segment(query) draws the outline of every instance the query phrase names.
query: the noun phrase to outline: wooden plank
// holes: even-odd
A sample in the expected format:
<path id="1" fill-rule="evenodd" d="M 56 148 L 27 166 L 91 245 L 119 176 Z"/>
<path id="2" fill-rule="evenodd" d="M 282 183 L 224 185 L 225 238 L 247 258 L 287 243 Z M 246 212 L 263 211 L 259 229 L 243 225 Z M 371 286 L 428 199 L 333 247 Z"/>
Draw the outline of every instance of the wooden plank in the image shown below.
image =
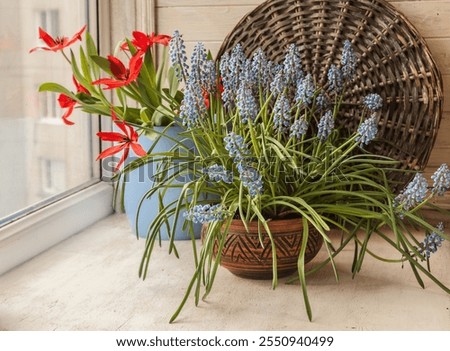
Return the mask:
<path id="1" fill-rule="evenodd" d="M 450 75 L 443 75 L 443 81 L 444 99 L 444 103 L 443 110 L 446 112 L 450 112 Z"/>
<path id="2" fill-rule="evenodd" d="M 429 167 L 433 167 L 435 169 L 443 163 L 446 163 L 450 165 L 450 147 L 437 147 L 435 146 L 432 151 L 429 159 L 428 164 Z"/>
<path id="3" fill-rule="evenodd" d="M 448 112 L 443 114 L 438 134 L 425 171 L 425 175 L 429 178 L 436 170 L 441 164 L 445 162 L 450 165 L 450 113 Z"/>
<path id="4" fill-rule="evenodd" d="M 255 5 L 227 6 L 209 6 L 161 7 L 157 8 L 158 32 L 171 32 L 176 28 L 185 34 L 186 38 L 204 41 L 221 41 L 229 31 L 231 31 L 239 20 L 247 13 L 254 9 Z M 405 15 L 425 38 L 450 38 L 450 22 L 446 19 L 450 17 L 450 1 L 430 1 L 428 2 L 393 2 L 394 6 L 405 14 Z"/>
<path id="5" fill-rule="evenodd" d="M 254 8 L 254 6 L 211 6 L 207 7 L 187 7 L 157 8 L 157 31 L 160 33 L 172 33 L 176 28 L 183 34 L 185 39 L 194 41 L 222 41 L 225 37 L 235 26 L 242 17 Z"/>
<path id="6" fill-rule="evenodd" d="M 229 32 L 244 15 L 254 9 L 256 5 L 243 5 L 235 6 L 234 5 L 214 6 L 191 6 L 161 7 L 157 8 L 157 14 L 158 30 L 161 32 L 172 32 L 175 27 L 180 30 L 189 38 L 193 38 L 204 41 L 209 40 L 223 40 L 224 36 Z M 450 1 L 428 1 L 424 2 L 412 1 L 399 1 L 391 3 L 406 16 L 417 29 L 422 36 L 426 38 L 448 38 L 450 35 L 450 22 L 446 19 L 450 18 Z"/>
<path id="7" fill-rule="evenodd" d="M 229 0 L 225 1 L 221 0 L 156 0 L 156 7 L 178 7 L 201 6 L 233 6 L 252 5 L 256 6 L 265 1 L 263 0 Z M 388 0 L 388 2 L 396 3 L 398 2 L 416 2 L 410 0 Z M 437 0 L 418 0 L 417 2 L 431 2 Z"/>
<path id="8" fill-rule="evenodd" d="M 211 6 L 241 6 L 252 5 L 255 7 L 265 1 L 263 0 L 229 0 L 225 1 L 219 0 L 156 0 L 156 7 L 189 7 L 198 6 L 202 7 Z"/>
<path id="9" fill-rule="evenodd" d="M 419 1 L 405 1 L 403 2 L 392 2 L 395 8 L 397 9 L 405 15 L 417 29 L 423 37 L 432 38 L 441 38 L 450 37 L 450 23 L 447 18 L 450 18 L 450 1 L 429 1 L 425 2 Z"/>
<path id="10" fill-rule="evenodd" d="M 443 148 L 450 149 L 450 119 L 448 115 L 448 113 L 446 113 L 441 121 L 441 123 L 436 140 L 435 144 L 435 148 Z M 450 154 L 449 157 L 450 159 Z"/>
<path id="11" fill-rule="evenodd" d="M 440 70 L 443 75 L 450 75 L 450 35 L 446 38 L 429 38 L 425 39 L 430 49 L 431 53 L 437 64 Z"/>

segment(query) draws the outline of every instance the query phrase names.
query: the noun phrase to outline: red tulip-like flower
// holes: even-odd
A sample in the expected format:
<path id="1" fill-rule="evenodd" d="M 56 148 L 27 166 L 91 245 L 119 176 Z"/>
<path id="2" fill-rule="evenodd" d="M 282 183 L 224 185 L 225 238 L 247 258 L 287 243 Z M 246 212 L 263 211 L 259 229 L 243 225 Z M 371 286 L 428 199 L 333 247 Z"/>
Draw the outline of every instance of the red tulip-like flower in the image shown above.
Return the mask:
<path id="1" fill-rule="evenodd" d="M 47 46 L 40 47 L 36 47 L 30 50 L 30 53 L 40 49 L 43 50 L 56 52 L 62 50 L 77 41 L 82 39 L 81 36 L 85 30 L 87 26 L 85 25 L 70 39 L 67 37 L 58 37 L 54 38 L 51 36 L 41 28 L 39 26 L 39 38 L 43 40 Z"/>
<path id="2" fill-rule="evenodd" d="M 125 121 L 118 119 L 116 115 L 112 109 L 111 111 L 112 119 L 117 126 L 124 133 L 112 132 L 98 132 L 97 135 L 104 141 L 109 141 L 116 142 L 119 144 L 110 147 L 101 152 L 97 158 L 97 160 L 105 158 L 113 155 L 123 150 L 123 154 L 120 160 L 115 169 L 117 171 L 128 156 L 130 148 L 132 149 L 137 156 L 145 156 L 147 153 L 138 142 L 138 134 L 132 126 L 128 125 Z"/>
<path id="3" fill-rule="evenodd" d="M 160 44 L 164 46 L 168 46 L 169 42 L 170 42 L 171 38 L 170 36 L 161 34 L 156 36 L 154 32 L 148 35 L 139 31 L 135 31 L 131 34 L 133 35 L 132 43 L 140 52 L 145 53 L 147 49 L 155 44 Z M 128 49 L 128 42 L 124 42 L 121 47 L 124 51 Z"/>
<path id="4" fill-rule="evenodd" d="M 103 84 L 107 86 L 105 89 L 111 89 L 119 87 L 125 86 L 136 80 L 140 72 L 143 62 L 142 55 L 137 54 L 130 58 L 128 70 L 123 63 L 117 58 L 111 55 L 107 57 L 110 64 L 110 69 L 116 79 L 108 78 L 102 78 L 91 83 L 94 85 L 98 85 Z"/>
<path id="5" fill-rule="evenodd" d="M 58 98 L 58 102 L 61 108 L 66 109 L 67 109 L 63 115 L 62 118 L 63 122 L 67 125 L 72 125 L 75 123 L 67 119 L 72 113 L 77 102 L 70 97 L 66 95 L 62 94 L 60 94 Z"/>
<path id="6" fill-rule="evenodd" d="M 72 98 L 64 94 L 60 94 L 58 98 L 58 102 L 61 108 L 66 109 L 67 109 L 63 115 L 62 118 L 63 122 L 67 125 L 72 125 L 75 123 L 67 119 L 72 113 L 76 104 L 77 104 L 77 101 L 72 99 Z M 77 90 L 77 93 L 83 92 L 84 93 L 90 95 L 89 91 L 84 87 L 76 81 L 75 77 L 73 77 L 73 82 Z"/>

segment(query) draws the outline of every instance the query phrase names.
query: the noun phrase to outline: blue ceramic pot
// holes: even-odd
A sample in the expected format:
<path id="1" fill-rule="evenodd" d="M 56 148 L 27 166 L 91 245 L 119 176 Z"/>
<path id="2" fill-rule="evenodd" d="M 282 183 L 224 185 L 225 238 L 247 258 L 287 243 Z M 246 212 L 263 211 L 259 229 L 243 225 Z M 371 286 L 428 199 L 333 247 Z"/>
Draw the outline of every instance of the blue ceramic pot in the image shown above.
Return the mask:
<path id="1" fill-rule="evenodd" d="M 159 212 L 159 201 L 157 192 L 150 198 L 144 200 L 138 212 L 139 203 L 148 191 L 152 188 L 154 183 L 152 178 L 157 168 L 157 162 L 151 164 L 147 164 L 129 173 L 126 180 L 124 196 L 124 205 L 126 214 L 135 233 L 137 228 L 140 237 L 147 237 L 148 232 L 148 228 Z M 145 150 L 149 150 L 153 143 L 157 142 L 152 151 L 154 153 L 169 151 L 176 143 L 172 140 L 163 136 L 158 141 L 154 141 L 145 136 L 141 136 L 139 142 Z M 184 208 L 181 212 L 177 222 L 175 234 L 175 240 L 188 240 L 190 237 L 187 230 L 183 231 L 182 227 L 184 222 Z M 171 188 L 166 191 L 163 202 L 167 205 L 179 199 L 181 192 L 181 188 Z M 166 130 L 165 135 L 176 140 L 182 140 L 178 133 L 183 130 L 179 127 L 172 127 Z M 169 239 L 167 228 L 164 224 L 160 231 L 161 237 L 164 241 Z M 200 238 L 201 224 L 193 224 L 196 238 Z M 188 140 L 182 142 L 186 147 L 193 147 L 192 142 Z M 166 127 L 155 127 L 156 131 L 162 132 Z M 169 222 L 172 227 L 173 217 L 170 217 Z"/>

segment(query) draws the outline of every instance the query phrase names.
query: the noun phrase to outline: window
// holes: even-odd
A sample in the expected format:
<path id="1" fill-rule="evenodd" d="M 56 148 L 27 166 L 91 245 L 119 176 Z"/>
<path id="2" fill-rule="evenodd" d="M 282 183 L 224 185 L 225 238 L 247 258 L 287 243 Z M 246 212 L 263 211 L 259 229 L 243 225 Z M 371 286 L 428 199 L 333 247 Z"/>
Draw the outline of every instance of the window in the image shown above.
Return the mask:
<path id="1" fill-rule="evenodd" d="M 59 34 L 59 9 L 44 9 L 42 10 L 36 10 L 36 22 L 35 20 L 36 25 L 35 28 L 41 27 L 48 33 L 53 36 Z M 41 45 L 39 40 L 37 45 Z"/>
<path id="2" fill-rule="evenodd" d="M 38 25 L 53 36 L 71 36 L 86 23 L 94 39 L 98 36 L 98 17 L 102 13 L 109 13 L 109 2 L 93 0 L 52 1 L 44 0 L 34 0 L 23 2 L 2 2 L 0 14 L 0 101 L 0 148 L 2 159 L 0 174 L 0 274 L 20 264 L 111 213 L 112 187 L 108 184 L 100 181 L 100 166 L 95 157 L 99 151 L 98 138 L 93 138 L 99 127 L 99 120 L 94 116 L 88 117 L 77 110 L 71 115 L 75 125 L 67 126 L 61 122 L 62 111 L 57 100 L 58 94 L 38 93 L 39 84 L 47 81 L 56 82 L 68 87 L 72 87 L 71 69 L 59 53 L 47 52 L 27 53 L 33 47 L 44 45 L 38 39 Z M 103 26 L 105 34 L 102 38 L 102 44 L 109 42 L 110 31 L 107 26 Z"/>
<path id="3" fill-rule="evenodd" d="M 63 191 L 66 187 L 65 183 L 66 175 L 65 166 L 65 162 L 61 160 L 43 159 L 41 161 L 41 190 L 44 195 L 49 196 L 57 194 Z"/>
<path id="4" fill-rule="evenodd" d="M 2 79 L 0 83 L 0 119 L 2 126 L 0 130 L 1 150 L 4 162 L 0 174 L 0 226 L 26 213 L 26 208 L 35 208 L 48 203 L 48 199 L 99 179 L 99 165 L 95 162 L 92 141 L 93 127 L 90 123 L 93 119 L 76 110 L 71 117 L 76 124 L 70 127 L 62 123 L 61 117 L 64 112 L 57 101 L 58 94 L 47 92 L 39 93 L 38 88 L 41 83 L 49 81 L 57 82 L 73 90 L 71 67 L 59 52 L 39 51 L 29 54 L 31 48 L 45 45 L 38 37 L 38 26 L 54 37 L 61 36 L 71 36 L 86 23 L 91 27 L 96 28 L 95 18 L 87 18 L 95 1 L 84 0 L 62 1 L 34 0 L 30 2 L 8 2 L 8 6 L 3 3 L 0 15 L 0 67 Z M 75 54 L 78 48 L 74 45 Z"/>
<path id="5" fill-rule="evenodd" d="M 51 81 L 70 87 L 72 83 L 70 69 L 58 53 L 46 52 L 27 54 L 30 48 L 42 45 L 41 41 L 37 42 L 37 26 L 41 27 L 53 36 L 62 35 L 70 36 L 87 23 L 92 36 L 99 39 L 105 55 L 115 49 L 110 46 L 135 29 L 148 31 L 152 28 L 154 1 L 139 0 L 119 1 L 82 0 L 62 1 L 35 0 L 23 2 L 2 2 L 0 14 L 0 100 L 2 108 L 0 112 L 0 149 L 2 156 L 0 175 L 0 274 L 20 264 L 111 213 L 112 189 L 111 184 L 100 181 L 100 164 L 94 160 L 99 151 L 98 138 L 92 138 L 99 129 L 99 121 L 95 118 L 88 118 L 77 111 L 70 117 L 76 124 L 70 127 L 61 123 L 62 112 L 55 95 L 38 93 L 37 88 L 42 82 Z"/>
<path id="6" fill-rule="evenodd" d="M 53 122 L 57 123 L 61 123 L 61 121 L 58 117 L 59 114 L 62 114 L 61 109 L 58 109 L 57 105 L 57 101 L 56 94 L 48 92 L 41 92 L 38 97 L 39 101 L 38 100 L 39 117 L 41 120 Z M 36 86 L 36 91 L 38 91 L 38 86 Z"/>

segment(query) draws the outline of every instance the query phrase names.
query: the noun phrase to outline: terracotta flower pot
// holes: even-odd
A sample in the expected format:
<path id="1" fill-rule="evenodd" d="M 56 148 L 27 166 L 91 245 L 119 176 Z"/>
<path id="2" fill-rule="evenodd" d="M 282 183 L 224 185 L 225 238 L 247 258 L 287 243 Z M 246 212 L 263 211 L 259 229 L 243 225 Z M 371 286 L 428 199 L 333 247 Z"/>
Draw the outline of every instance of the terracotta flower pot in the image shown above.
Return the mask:
<path id="1" fill-rule="evenodd" d="M 230 226 L 221 256 L 221 265 L 232 273 L 238 276 L 251 279 L 272 279 L 273 275 L 272 266 L 272 261 L 273 255 L 269 236 L 264 231 L 262 245 L 258 233 L 258 222 L 249 223 L 249 231 L 247 232 L 241 220 L 233 220 Z M 269 227 L 276 246 L 277 258 L 277 265 L 278 277 L 282 277 L 294 273 L 297 269 L 297 263 L 302 241 L 303 226 L 301 219 L 296 218 L 294 219 L 284 219 L 269 221 Z M 319 232 L 310 226 L 307 247 L 305 255 L 305 263 L 313 259 L 319 251 L 323 243 L 323 239 Z M 203 237 L 208 225 L 204 224 L 202 230 L 202 237 Z"/>

